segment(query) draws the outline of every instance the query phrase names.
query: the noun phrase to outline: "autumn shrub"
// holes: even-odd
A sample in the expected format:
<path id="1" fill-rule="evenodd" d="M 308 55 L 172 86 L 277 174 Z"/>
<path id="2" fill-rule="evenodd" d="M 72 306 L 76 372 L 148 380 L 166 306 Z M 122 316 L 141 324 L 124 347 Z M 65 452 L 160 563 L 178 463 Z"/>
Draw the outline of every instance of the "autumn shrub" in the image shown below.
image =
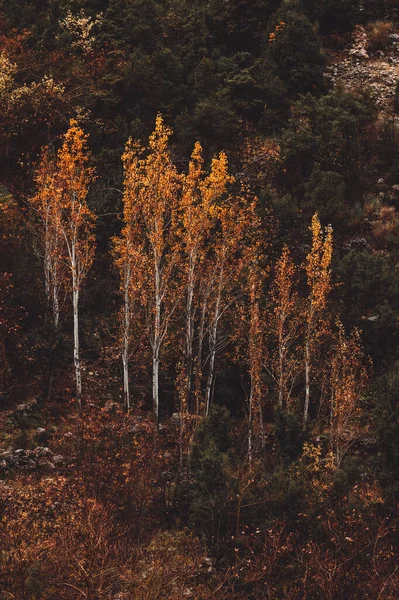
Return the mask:
<path id="1" fill-rule="evenodd" d="M 74 496 L 72 486 L 68 485 L 66 478 L 55 475 L 44 477 L 38 480 L 35 476 L 17 478 L 0 488 L 1 519 L 0 524 L 0 546 L 3 550 L 0 554 L 0 589 L 7 590 L 11 597 L 27 600 L 39 597 L 43 599 L 50 597 L 44 592 L 48 584 L 46 572 L 54 555 L 55 541 L 60 532 L 70 523 L 69 515 L 75 513 L 80 499 Z"/>
<path id="2" fill-rule="evenodd" d="M 187 530 L 177 530 L 175 531 L 160 531 L 153 537 L 147 545 L 143 545 L 137 553 L 136 562 L 128 579 L 128 590 L 136 600 L 182 600 L 187 597 L 206 598 L 210 597 L 212 588 L 211 583 L 213 569 L 208 567 L 211 563 L 205 546 Z"/>
<path id="3" fill-rule="evenodd" d="M 375 52 L 379 50 L 386 51 L 392 43 L 390 36 L 394 30 L 394 23 L 387 21 L 378 20 L 368 24 L 366 29 L 368 41 L 367 46 L 368 51 Z"/>
<path id="4" fill-rule="evenodd" d="M 383 166 L 384 170 L 391 172 L 395 172 L 396 165 L 399 154 L 399 133 L 397 124 L 395 119 L 390 116 L 384 116 L 379 118 L 377 122 L 369 128 L 367 139 L 367 150 L 377 158 L 378 162 L 377 164 Z M 388 178 L 389 173 L 386 174 Z"/>
<path id="5" fill-rule="evenodd" d="M 363 208 L 360 207 L 361 212 L 361 216 L 367 218 L 372 218 L 378 214 L 380 206 L 380 202 L 377 196 L 370 196 L 365 199 Z"/>

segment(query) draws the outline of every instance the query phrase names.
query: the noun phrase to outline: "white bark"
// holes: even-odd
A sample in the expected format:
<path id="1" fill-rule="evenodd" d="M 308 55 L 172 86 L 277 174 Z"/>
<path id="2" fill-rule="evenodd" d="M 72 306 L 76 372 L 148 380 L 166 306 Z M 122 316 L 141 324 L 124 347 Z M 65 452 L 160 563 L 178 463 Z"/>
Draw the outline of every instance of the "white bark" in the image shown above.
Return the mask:
<path id="1" fill-rule="evenodd" d="M 211 329 L 209 335 L 210 359 L 208 377 L 205 395 L 206 409 L 206 416 L 208 416 L 212 399 L 212 392 L 214 379 L 215 369 L 216 348 L 217 338 L 218 324 L 220 316 L 221 290 L 221 285 L 219 285 Z M 221 271 L 220 277 L 221 279 L 223 274 Z"/>
<path id="2" fill-rule="evenodd" d="M 195 261 L 190 257 L 189 271 L 187 293 L 186 316 L 186 402 L 187 410 L 192 410 L 192 388 L 193 366 L 193 349 L 194 327 L 193 304 L 194 295 Z"/>
<path id="3" fill-rule="evenodd" d="M 250 464 L 252 461 L 252 449 L 253 427 L 253 389 L 252 380 L 251 382 L 251 389 L 249 397 L 248 408 L 249 413 L 248 416 L 248 460 Z"/>
<path id="4" fill-rule="evenodd" d="M 82 390 L 81 375 L 80 358 L 79 335 L 79 315 L 78 311 L 79 297 L 79 285 L 78 268 L 76 262 L 76 241 L 73 239 L 71 246 L 71 253 L 72 283 L 73 287 L 72 291 L 73 309 L 73 319 L 74 341 L 74 361 L 76 384 L 76 399 L 78 408 L 81 409 L 81 400 Z"/>
<path id="5" fill-rule="evenodd" d="M 78 312 L 79 290 L 74 286 L 73 295 L 73 309 L 74 331 L 74 360 L 76 383 L 76 396 L 77 402 L 79 409 L 81 406 L 81 399 L 82 389 L 81 376 L 80 359 L 79 336 L 79 321 Z"/>
<path id="6" fill-rule="evenodd" d="M 152 345 L 153 359 L 153 407 L 156 426 L 158 427 L 159 421 L 159 374 L 160 348 L 162 339 L 161 334 L 161 307 L 162 303 L 161 292 L 161 283 L 160 262 L 156 256 L 155 261 L 155 304 L 154 327 L 153 341 Z"/>
<path id="7" fill-rule="evenodd" d="M 53 284 L 53 307 L 54 323 L 54 327 L 55 331 L 58 331 L 59 321 L 59 291 L 57 281 L 55 280 Z"/>
<path id="8" fill-rule="evenodd" d="M 278 369 L 278 405 L 281 411 L 284 407 L 284 401 L 283 397 L 284 393 L 285 357 L 285 348 L 287 341 L 284 337 L 285 319 L 285 311 L 283 308 L 281 314 L 279 318 L 278 329 L 278 354 L 279 358 Z"/>
<path id="9" fill-rule="evenodd" d="M 129 378 L 129 346 L 130 324 L 130 297 L 129 293 L 130 281 L 130 273 L 131 275 L 130 265 L 128 265 L 126 271 L 124 295 L 124 325 L 122 351 L 123 373 L 123 381 L 124 401 L 126 409 L 130 411 L 130 401 Z"/>
<path id="10" fill-rule="evenodd" d="M 55 331 L 58 331 L 59 319 L 59 290 L 60 284 L 59 280 L 58 261 L 56 254 L 58 251 L 58 235 L 55 224 L 51 221 L 50 206 L 48 204 L 46 211 L 46 216 L 44 225 L 45 229 L 44 256 L 44 265 L 45 289 L 48 307 L 52 300 L 53 316 L 53 322 Z"/>
<path id="11" fill-rule="evenodd" d="M 310 396 L 310 359 L 309 346 L 309 342 L 307 339 L 305 346 L 305 400 L 303 418 L 303 423 L 305 427 L 307 425 L 309 408 Z"/>
<path id="12" fill-rule="evenodd" d="M 155 422 L 158 428 L 159 422 L 159 353 L 155 352 L 153 355 L 153 406 Z"/>
<path id="13" fill-rule="evenodd" d="M 208 296 L 207 294 L 203 300 L 201 313 L 201 317 L 199 329 L 198 353 L 197 355 L 196 374 L 195 381 L 196 387 L 195 391 L 196 397 L 196 414 L 199 415 L 201 410 L 201 403 L 202 363 L 202 357 L 203 345 L 205 333 L 205 323 L 207 307 L 207 302 Z"/>

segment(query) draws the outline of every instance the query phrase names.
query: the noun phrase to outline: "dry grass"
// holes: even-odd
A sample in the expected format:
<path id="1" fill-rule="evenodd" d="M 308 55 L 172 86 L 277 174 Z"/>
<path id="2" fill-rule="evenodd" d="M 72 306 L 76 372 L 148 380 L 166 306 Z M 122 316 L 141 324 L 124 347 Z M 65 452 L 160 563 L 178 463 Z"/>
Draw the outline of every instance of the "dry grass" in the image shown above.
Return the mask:
<path id="1" fill-rule="evenodd" d="M 367 49 L 371 52 L 375 52 L 379 50 L 384 51 L 388 49 L 392 42 L 390 36 L 394 31 L 394 25 L 392 22 L 379 20 L 368 24 L 366 30 L 368 41 Z"/>

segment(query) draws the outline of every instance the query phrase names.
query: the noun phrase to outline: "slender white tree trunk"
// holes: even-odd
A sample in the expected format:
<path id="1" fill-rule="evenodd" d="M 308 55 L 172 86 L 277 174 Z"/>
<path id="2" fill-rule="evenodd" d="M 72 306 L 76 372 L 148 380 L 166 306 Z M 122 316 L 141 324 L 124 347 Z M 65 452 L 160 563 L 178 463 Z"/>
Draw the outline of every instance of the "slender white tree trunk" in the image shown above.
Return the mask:
<path id="1" fill-rule="evenodd" d="M 303 417 L 303 421 L 304 427 L 307 425 L 309 408 L 310 396 L 310 357 L 309 346 L 309 342 L 307 339 L 305 346 L 305 400 Z"/>
<path id="2" fill-rule="evenodd" d="M 279 378 L 278 401 L 278 405 L 280 410 L 283 410 L 283 371 L 284 367 L 283 366 L 284 363 L 283 356 L 282 341 L 280 338 L 279 343 Z"/>
<path id="3" fill-rule="evenodd" d="M 129 295 L 130 273 L 130 264 L 126 270 L 124 297 L 124 325 L 123 336 L 122 353 L 123 371 L 124 401 L 126 409 L 130 411 L 130 401 L 129 378 L 129 345 L 130 323 L 130 299 Z"/>
<path id="4" fill-rule="evenodd" d="M 260 407 L 259 416 L 260 433 L 261 445 L 262 450 L 266 449 L 265 448 L 265 432 L 264 427 L 263 414 L 262 407 Z"/>
<path id="5" fill-rule="evenodd" d="M 53 294 L 52 292 L 53 300 L 53 310 L 54 328 L 56 333 L 58 331 L 59 321 L 59 314 L 60 310 L 59 303 L 59 293 L 60 287 L 58 265 L 58 261 L 55 257 L 52 263 L 52 274 Z"/>
<path id="6" fill-rule="evenodd" d="M 45 237 L 44 260 L 44 268 L 45 284 L 45 288 L 47 303 L 47 308 L 49 305 L 51 294 L 51 241 L 50 234 L 49 213 L 49 209 L 48 205 L 46 210 L 45 227 Z"/>
<path id="7" fill-rule="evenodd" d="M 48 308 L 51 295 L 51 260 L 49 255 L 49 251 L 46 247 L 45 252 L 44 266 L 45 284 L 45 288 L 47 303 L 47 308 Z"/>
<path id="8" fill-rule="evenodd" d="M 194 281 L 195 261 L 190 257 L 189 271 L 187 295 L 186 314 L 186 405 L 189 412 L 192 408 L 192 389 L 193 367 L 193 349 L 194 327 L 193 309 L 194 287 Z"/>
<path id="9" fill-rule="evenodd" d="M 158 428 L 159 422 L 159 361 L 159 352 L 155 351 L 153 355 L 153 406 L 155 422 Z"/>
<path id="10" fill-rule="evenodd" d="M 160 355 L 161 333 L 161 277 L 159 260 L 155 259 L 155 309 L 154 330 L 154 334 L 152 347 L 153 357 L 153 407 L 156 426 L 158 427 L 159 423 L 159 369 Z"/>
<path id="11" fill-rule="evenodd" d="M 54 324 L 54 328 L 56 332 L 58 331 L 59 321 L 59 291 L 58 286 L 56 281 L 54 281 L 53 286 L 53 306 Z"/>
<path id="12" fill-rule="evenodd" d="M 217 334 L 218 324 L 220 313 L 220 309 L 221 293 L 219 289 L 217 298 L 211 330 L 209 335 L 210 357 L 208 377 L 206 388 L 205 396 L 206 408 L 206 415 L 208 417 L 212 398 L 212 391 L 213 387 L 215 366 L 216 350 Z"/>
<path id="13" fill-rule="evenodd" d="M 251 380 L 251 389 L 249 397 L 248 418 L 248 460 L 250 464 L 252 461 L 252 453 L 253 431 L 253 385 Z"/>
<path id="14" fill-rule="evenodd" d="M 196 408 L 196 414 L 199 415 L 201 411 L 201 399 L 202 395 L 201 391 L 202 375 L 202 358 L 203 344 L 205 332 L 205 323 L 207 307 L 207 295 L 203 301 L 201 313 L 201 317 L 199 329 L 198 342 L 198 349 L 195 379 Z"/>
<path id="15" fill-rule="evenodd" d="M 78 311 L 79 293 L 78 268 L 76 262 L 76 257 L 75 253 L 76 251 L 74 243 L 72 245 L 72 280 L 73 288 L 72 292 L 73 300 L 73 318 L 74 340 L 74 361 L 76 384 L 76 395 L 77 405 L 80 410 L 81 406 L 81 400 L 82 390 L 81 375 L 80 358 L 79 335 L 79 316 Z"/>

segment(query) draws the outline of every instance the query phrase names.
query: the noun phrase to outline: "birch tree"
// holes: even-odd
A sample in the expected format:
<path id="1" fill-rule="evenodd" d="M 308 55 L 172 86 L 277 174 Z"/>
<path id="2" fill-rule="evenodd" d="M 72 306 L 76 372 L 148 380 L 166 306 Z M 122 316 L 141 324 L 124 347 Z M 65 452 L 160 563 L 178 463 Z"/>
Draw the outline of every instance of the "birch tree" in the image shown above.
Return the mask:
<path id="1" fill-rule="evenodd" d="M 254 442 L 254 435 L 258 434 L 262 449 L 264 446 L 264 441 L 263 408 L 262 397 L 264 393 L 264 388 L 262 378 L 265 329 L 265 325 L 261 307 L 261 300 L 264 292 L 263 287 L 265 276 L 265 271 L 261 268 L 258 254 L 255 250 L 250 261 L 248 279 L 249 324 L 248 345 L 248 355 L 250 386 L 248 402 L 248 458 L 250 463 L 252 459 Z"/>
<path id="2" fill-rule="evenodd" d="M 59 293 L 61 284 L 67 286 L 68 271 L 72 295 L 74 344 L 74 365 L 76 384 L 76 400 L 80 409 L 82 388 L 81 379 L 79 333 L 79 295 L 83 281 L 92 263 L 94 252 L 94 240 L 93 229 L 95 219 L 86 202 L 89 187 L 94 178 L 93 170 L 88 166 L 89 156 L 87 145 L 87 137 L 74 119 L 70 121 L 70 127 L 64 137 L 63 143 L 55 158 L 51 159 L 45 150 L 39 168 L 36 174 L 37 193 L 31 203 L 41 217 L 44 232 L 43 237 L 46 293 L 48 298 L 53 295 L 54 327 L 58 328 L 59 316 Z"/>
<path id="3" fill-rule="evenodd" d="M 232 307 L 243 293 L 242 283 L 239 278 L 244 266 L 242 244 L 251 225 L 251 217 L 253 209 L 253 203 L 244 196 L 233 197 L 229 196 L 223 204 L 215 209 L 217 216 L 217 229 L 214 234 L 214 240 L 212 248 L 212 256 L 207 274 L 206 292 L 204 298 L 208 311 L 207 321 L 208 349 L 208 372 L 205 390 L 205 414 L 208 416 L 212 400 L 215 375 L 216 354 L 229 343 L 230 339 L 229 331 L 225 331 L 221 336 L 220 326 L 222 318 L 231 306 Z"/>
<path id="4" fill-rule="evenodd" d="M 126 223 L 130 220 L 137 239 L 142 239 L 142 252 L 135 244 L 134 239 L 127 248 L 129 255 L 136 251 L 136 266 L 140 261 L 141 283 L 141 291 L 140 300 L 145 310 L 152 356 L 152 394 L 155 423 L 159 424 L 159 374 L 162 346 L 180 297 L 178 271 L 180 255 L 177 240 L 177 211 L 180 180 L 170 158 L 168 143 L 172 130 L 164 125 L 162 118 L 159 114 L 156 119 L 155 128 L 150 138 L 146 157 L 142 148 L 136 143 L 129 141 L 125 153 L 125 189 L 124 200 L 127 212 L 132 211 L 132 214 L 125 214 Z M 132 277 L 131 259 L 126 264 L 126 277 Z M 129 301 L 128 283 L 126 286 L 125 298 Z M 125 315 L 129 313 L 129 307 L 125 307 Z M 125 322 L 125 331 L 129 323 Z"/>
<path id="5" fill-rule="evenodd" d="M 309 294 L 306 302 L 305 325 L 304 352 L 305 380 L 305 398 L 303 416 L 304 427 L 307 423 L 309 411 L 312 356 L 317 349 L 318 342 L 322 336 L 328 329 L 328 321 L 326 311 L 327 298 L 331 288 L 331 271 L 330 267 L 333 247 L 332 229 L 329 225 L 323 232 L 317 213 L 312 218 L 311 228 L 312 234 L 312 247 L 306 258 L 306 271 Z"/>
<path id="6" fill-rule="evenodd" d="M 273 341 L 274 350 L 267 370 L 273 379 L 277 389 L 277 403 L 280 410 L 285 410 L 289 402 L 294 384 L 298 374 L 300 362 L 298 358 L 298 344 L 301 326 L 301 309 L 299 303 L 299 296 L 295 288 L 296 283 L 295 279 L 296 269 L 287 246 L 284 246 L 280 257 L 275 267 L 270 296 L 272 310 L 270 316 L 270 330 Z"/>
<path id="7" fill-rule="evenodd" d="M 43 259 L 45 290 L 47 305 L 52 305 L 54 330 L 58 331 L 60 310 L 60 293 L 62 286 L 65 282 L 65 266 L 62 260 L 62 241 L 60 233 L 61 203 L 60 190 L 56 182 L 55 161 L 50 158 L 47 148 L 42 154 L 40 163 L 35 175 L 35 182 L 38 190 L 36 195 L 30 200 L 30 204 L 40 218 L 40 224 L 38 232 Z"/>
<path id="8" fill-rule="evenodd" d="M 182 225 L 181 232 L 181 241 L 185 263 L 186 291 L 185 342 L 185 397 L 184 402 L 188 409 L 192 409 L 193 374 L 194 370 L 194 350 L 195 320 L 198 303 L 195 298 L 200 282 L 202 269 L 207 257 L 207 245 L 209 241 L 209 235 L 215 220 L 213 209 L 218 200 L 226 191 L 227 184 L 233 179 L 229 176 L 226 154 L 222 153 L 217 157 L 213 158 L 210 173 L 206 175 L 203 169 L 202 146 L 197 142 L 194 148 L 189 165 L 188 173 L 183 179 L 183 185 L 180 208 Z M 204 340 L 202 335 L 198 340 Z"/>
<path id="9" fill-rule="evenodd" d="M 95 218 L 87 204 L 87 195 L 94 176 L 93 169 L 88 166 L 89 158 L 89 152 L 87 146 L 87 136 L 74 120 L 71 120 L 69 129 L 65 135 L 63 144 L 58 153 L 56 167 L 55 183 L 59 197 L 60 208 L 59 231 L 63 241 L 63 258 L 69 269 L 72 291 L 74 346 L 74 363 L 76 383 L 76 400 L 80 409 L 82 391 L 80 357 L 79 330 L 79 297 L 83 281 L 93 261 L 95 248 L 95 240 L 93 232 Z"/>
<path id="10" fill-rule="evenodd" d="M 123 391 L 125 408 L 129 411 L 131 404 L 129 378 L 129 371 L 131 336 L 131 325 L 134 309 L 138 307 L 142 292 L 143 283 L 144 253 L 143 242 L 144 234 L 140 226 L 138 207 L 135 201 L 140 189 L 139 154 L 142 150 L 139 145 L 129 142 L 122 157 L 124 168 L 123 221 L 124 225 L 120 237 L 113 238 L 113 254 L 116 265 L 120 273 L 120 289 L 123 297 L 122 334 L 121 350 L 123 370 Z"/>
<path id="11" fill-rule="evenodd" d="M 337 468 L 339 468 L 344 457 L 357 438 L 359 427 L 359 419 L 361 414 L 360 403 L 361 395 L 367 383 L 367 375 L 360 343 L 360 333 L 358 329 L 353 330 L 350 336 L 346 336 L 342 322 L 337 321 L 337 331 L 330 364 L 330 386 L 331 390 L 330 419 L 330 428 L 331 448 L 334 455 Z"/>

